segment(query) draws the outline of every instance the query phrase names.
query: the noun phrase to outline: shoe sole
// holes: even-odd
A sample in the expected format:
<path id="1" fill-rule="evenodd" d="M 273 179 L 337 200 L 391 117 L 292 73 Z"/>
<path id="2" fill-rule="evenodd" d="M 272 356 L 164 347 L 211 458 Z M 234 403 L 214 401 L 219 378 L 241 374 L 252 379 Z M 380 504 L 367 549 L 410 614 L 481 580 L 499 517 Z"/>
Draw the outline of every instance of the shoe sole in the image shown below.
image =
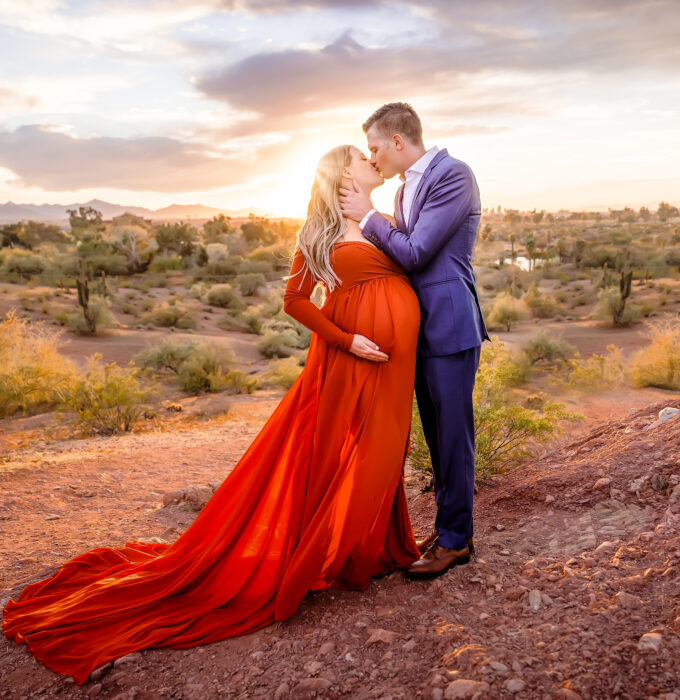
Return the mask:
<path id="1" fill-rule="evenodd" d="M 440 572 L 432 572 L 426 573 L 410 572 L 404 569 L 404 575 L 410 578 L 417 578 L 424 579 L 435 578 L 444 574 L 457 565 L 464 565 L 469 563 L 471 557 L 469 556 L 455 561 Z"/>

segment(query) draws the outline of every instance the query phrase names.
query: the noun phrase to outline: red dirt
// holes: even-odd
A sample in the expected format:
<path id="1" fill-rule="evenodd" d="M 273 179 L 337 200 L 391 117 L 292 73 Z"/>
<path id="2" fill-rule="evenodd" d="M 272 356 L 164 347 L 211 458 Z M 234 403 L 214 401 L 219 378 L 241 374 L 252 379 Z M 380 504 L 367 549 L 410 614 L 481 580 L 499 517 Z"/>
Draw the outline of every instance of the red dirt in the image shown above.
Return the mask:
<path id="1" fill-rule="evenodd" d="M 4 639 L 0 664 L 0 698 L 100 697 L 113 698 L 313 697 L 334 698 L 602 698 L 678 700 L 680 678 L 680 417 L 657 426 L 656 415 L 665 404 L 680 407 L 679 400 L 669 400 L 608 424 L 481 488 L 476 500 L 476 554 L 470 563 L 431 581 L 410 581 L 398 573 L 374 581 L 366 592 L 325 591 L 309 594 L 295 617 L 247 636 L 187 650 L 154 649 L 131 655 L 101 669 L 87 685 L 79 687 L 36 662 L 26 649 Z M 237 399 L 226 418 L 167 432 L 40 444 L 6 455 L 0 466 L 0 530 L 3 565 L 0 569 L 0 602 L 17 595 L 26 584 L 50 574 L 59 564 L 91 547 L 120 545 L 131 539 L 173 540 L 195 517 L 183 504 L 163 506 L 163 493 L 220 482 L 231 468 L 275 405 L 271 397 Z M 407 491 L 414 530 L 425 534 L 433 521 L 433 500 L 422 474 L 408 470 Z"/>

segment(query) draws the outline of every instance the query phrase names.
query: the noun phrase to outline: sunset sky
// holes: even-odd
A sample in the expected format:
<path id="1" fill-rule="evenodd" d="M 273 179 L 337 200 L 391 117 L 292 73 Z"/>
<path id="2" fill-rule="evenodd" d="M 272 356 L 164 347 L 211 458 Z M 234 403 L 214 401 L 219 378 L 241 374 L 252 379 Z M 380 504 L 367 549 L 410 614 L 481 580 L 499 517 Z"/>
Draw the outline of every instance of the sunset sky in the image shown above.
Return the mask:
<path id="1" fill-rule="evenodd" d="M 601 208 L 680 201 L 680 7 L 677 0 L 475 0 L 368 1 L 364 0 L 206 0 L 132 1 L 0 0 L 0 202 L 69 203 L 94 199 L 158 208 L 174 203 L 200 203 L 228 209 L 258 208 L 276 215 L 303 216 L 316 162 L 327 149 L 346 142 L 367 150 L 361 124 L 383 102 L 408 100 L 421 115 L 426 146 L 437 145 L 471 165 L 479 181 L 483 205 L 526 209 Z M 376 206 L 391 212 L 396 177 L 374 193 Z"/>

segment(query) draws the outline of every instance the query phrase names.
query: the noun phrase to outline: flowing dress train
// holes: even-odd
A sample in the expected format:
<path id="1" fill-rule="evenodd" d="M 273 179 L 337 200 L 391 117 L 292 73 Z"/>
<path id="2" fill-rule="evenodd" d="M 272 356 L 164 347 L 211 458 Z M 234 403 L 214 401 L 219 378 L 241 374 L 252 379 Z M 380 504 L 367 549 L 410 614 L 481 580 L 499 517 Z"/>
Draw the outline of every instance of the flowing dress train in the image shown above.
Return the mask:
<path id="1" fill-rule="evenodd" d="M 308 591 L 332 588 L 365 590 L 373 576 L 406 566 L 419 557 L 408 514 L 403 484 L 403 469 L 410 427 L 419 316 L 418 300 L 403 270 L 368 242 L 349 241 L 335 244 L 330 261 L 342 281 L 319 310 L 309 299 L 315 285 L 297 252 L 285 293 L 286 310 L 314 330 L 305 368 L 256 438 L 189 528 L 172 545 L 131 541 L 119 548 L 97 548 L 67 561 L 52 577 L 29 585 L 2 610 L 5 636 L 27 645 L 32 654 L 50 668 L 85 684 L 92 670 L 110 660 L 144 648 L 161 647 L 184 648 L 245 634 L 293 615 Z M 374 340 L 391 358 L 385 364 L 364 360 L 348 352 L 354 332 Z"/>

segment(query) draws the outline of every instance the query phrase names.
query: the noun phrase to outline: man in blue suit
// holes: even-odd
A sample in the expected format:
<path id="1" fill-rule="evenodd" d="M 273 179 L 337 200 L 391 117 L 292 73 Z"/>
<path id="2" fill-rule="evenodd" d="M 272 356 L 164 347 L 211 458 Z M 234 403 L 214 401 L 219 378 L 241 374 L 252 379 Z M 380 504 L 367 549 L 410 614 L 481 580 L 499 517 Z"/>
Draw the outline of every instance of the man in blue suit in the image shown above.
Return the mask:
<path id="1" fill-rule="evenodd" d="M 389 103 L 377 110 L 363 125 L 374 166 L 387 179 L 398 173 L 403 183 L 397 193 L 395 204 L 396 227 L 374 209 L 368 197 L 358 190 L 340 190 L 343 214 L 360 223 L 363 235 L 398 263 L 408 272 L 420 302 L 421 321 L 416 370 L 416 396 L 425 436 L 432 459 L 437 513 L 433 533 L 417 543 L 422 556 L 405 571 L 411 577 L 428 577 L 440 575 L 455 565 L 468 563 L 473 546 L 473 504 L 475 473 L 475 444 L 472 396 L 482 340 L 489 338 L 481 312 L 471 260 L 481 215 L 479 189 L 469 166 L 436 147 L 426 150 L 423 143 L 421 123 L 413 108 L 405 103 Z"/>

